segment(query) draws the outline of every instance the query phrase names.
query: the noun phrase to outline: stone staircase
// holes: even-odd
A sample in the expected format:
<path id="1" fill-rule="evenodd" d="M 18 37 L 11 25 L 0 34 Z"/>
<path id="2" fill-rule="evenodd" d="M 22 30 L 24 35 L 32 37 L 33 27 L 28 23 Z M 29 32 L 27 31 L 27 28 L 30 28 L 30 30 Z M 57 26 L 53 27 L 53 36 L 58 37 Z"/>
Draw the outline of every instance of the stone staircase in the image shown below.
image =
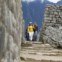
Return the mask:
<path id="1" fill-rule="evenodd" d="M 43 44 L 40 42 L 32 42 L 32 45 L 28 47 L 22 47 L 22 50 L 20 55 L 21 55 L 22 62 L 62 62 L 62 50 L 60 49 L 56 49 L 52 48 L 49 44 Z"/>

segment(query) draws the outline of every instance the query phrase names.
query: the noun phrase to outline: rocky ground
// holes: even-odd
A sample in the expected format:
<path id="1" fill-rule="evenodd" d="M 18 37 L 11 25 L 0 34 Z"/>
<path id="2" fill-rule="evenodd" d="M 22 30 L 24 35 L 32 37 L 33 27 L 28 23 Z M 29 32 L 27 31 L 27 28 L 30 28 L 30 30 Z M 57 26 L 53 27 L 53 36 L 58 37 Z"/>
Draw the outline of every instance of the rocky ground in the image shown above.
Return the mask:
<path id="1" fill-rule="evenodd" d="M 26 47 L 22 47 L 22 50 L 20 55 L 22 56 L 20 57 L 22 61 L 23 62 L 62 62 L 62 50 L 60 49 L 56 49 L 52 48 L 49 44 L 43 44 L 40 42 L 31 42 L 32 45 L 27 47 L 26 45 Z"/>

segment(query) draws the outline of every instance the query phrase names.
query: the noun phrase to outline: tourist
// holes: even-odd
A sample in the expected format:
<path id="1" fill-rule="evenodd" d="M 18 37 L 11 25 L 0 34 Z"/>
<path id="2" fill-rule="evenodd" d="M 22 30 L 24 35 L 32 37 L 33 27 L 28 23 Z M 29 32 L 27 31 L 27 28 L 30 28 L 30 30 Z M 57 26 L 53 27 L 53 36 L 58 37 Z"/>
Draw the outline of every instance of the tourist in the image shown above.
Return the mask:
<path id="1" fill-rule="evenodd" d="M 29 40 L 32 41 L 33 40 L 34 30 L 33 31 L 34 28 L 32 22 L 29 22 L 29 24 L 27 28 L 27 30 L 29 34 Z"/>
<path id="2" fill-rule="evenodd" d="M 34 36 L 33 40 L 36 41 L 37 39 L 38 27 L 38 26 L 35 22 L 34 24 L 34 34 L 33 38 Z"/>

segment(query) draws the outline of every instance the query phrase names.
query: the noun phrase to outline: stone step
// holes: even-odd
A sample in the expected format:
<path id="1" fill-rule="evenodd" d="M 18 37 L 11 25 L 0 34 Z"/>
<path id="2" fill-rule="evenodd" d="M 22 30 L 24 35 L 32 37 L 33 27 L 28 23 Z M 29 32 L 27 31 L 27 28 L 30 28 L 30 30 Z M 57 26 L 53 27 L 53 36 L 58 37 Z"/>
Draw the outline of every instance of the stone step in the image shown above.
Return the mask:
<path id="1" fill-rule="evenodd" d="M 23 56 L 26 60 L 24 61 L 29 61 L 30 62 L 29 59 L 32 59 L 30 60 L 34 62 L 35 61 L 39 61 L 40 62 L 40 61 L 53 62 L 62 62 L 62 57 L 60 56 L 44 56 L 40 55 L 42 56 L 38 55 L 30 55 L 26 54 L 28 55 L 23 55 Z"/>
<path id="2" fill-rule="evenodd" d="M 33 45 L 30 47 L 24 47 L 21 52 L 21 57 L 25 58 L 25 62 L 62 62 L 62 50 L 58 49 L 56 49 L 52 48 L 49 44 L 41 44 L 36 42 L 31 44 Z"/>
<path id="3" fill-rule="evenodd" d="M 42 44 L 42 42 L 34 41 L 33 44 Z"/>

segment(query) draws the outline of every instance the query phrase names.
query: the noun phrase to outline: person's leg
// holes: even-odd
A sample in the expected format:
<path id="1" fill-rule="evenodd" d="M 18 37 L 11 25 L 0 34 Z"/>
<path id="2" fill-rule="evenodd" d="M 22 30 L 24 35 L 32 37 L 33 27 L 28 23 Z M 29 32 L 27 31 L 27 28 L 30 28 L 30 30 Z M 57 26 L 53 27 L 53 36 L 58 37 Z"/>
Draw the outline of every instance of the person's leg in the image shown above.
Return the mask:
<path id="1" fill-rule="evenodd" d="M 34 42 L 35 33 L 34 31 L 33 36 L 33 40 Z"/>
<path id="2" fill-rule="evenodd" d="M 29 40 L 31 40 L 31 32 L 29 32 Z"/>
<path id="3" fill-rule="evenodd" d="M 29 32 L 29 38 L 32 42 L 33 38 L 33 34 L 35 34 L 33 32 Z"/>
<path id="4" fill-rule="evenodd" d="M 32 32 L 30 32 L 30 39 L 32 42 Z"/>
<path id="5" fill-rule="evenodd" d="M 33 38 L 34 32 L 31 32 L 31 40 L 33 40 Z"/>
<path id="6" fill-rule="evenodd" d="M 35 31 L 34 33 L 34 42 L 35 40 Z"/>
<path id="7" fill-rule="evenodd" d="M 29 42 L 29 33 L 27 33 L 27 38 Z"/>
<path id="8" fill-rule="evenodd" d="M 35 42 L 37 39 L 37 31 L 35 31 Z"/>

